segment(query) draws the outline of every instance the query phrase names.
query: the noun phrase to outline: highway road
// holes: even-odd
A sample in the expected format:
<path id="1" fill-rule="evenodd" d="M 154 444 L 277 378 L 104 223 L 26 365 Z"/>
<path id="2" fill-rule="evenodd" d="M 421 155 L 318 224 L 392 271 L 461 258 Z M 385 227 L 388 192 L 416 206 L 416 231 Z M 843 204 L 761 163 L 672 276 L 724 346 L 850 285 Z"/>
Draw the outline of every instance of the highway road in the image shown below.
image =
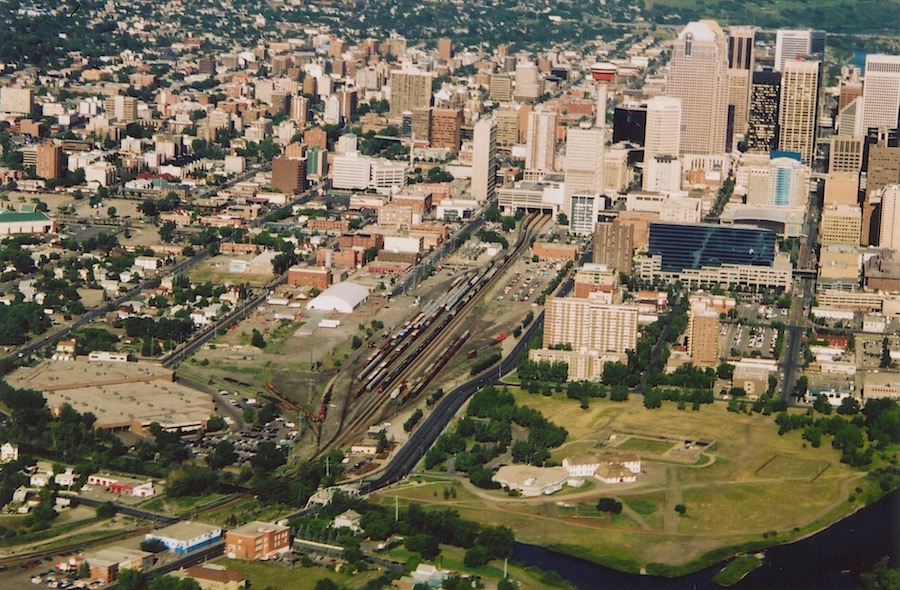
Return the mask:
<path id="1" fill-rule="evenodd" d="M 466 401 L 480 388 L 499 382 L 503 376 L 516 368 L 520 355 L 527 350 L 528 345 L 542 327 L 545 312 L 541 311 L 521 336 L 509 355 L 501 360 L 499 367 L 495 366 L 488 369 L 459 386 L 447 394 L 424 420 L 420 427 L 412 433 L 409 439 L 391 458 L 389 462 L 381 471 L 376 479 L 363 482 L 360 488 L 360 493 L 368 493 L 394 483 L 409 474 L 418 462 L 437 439 Z M 563 296 L 569 293 L 574 285 L 574 279 L 570 277 L 558 290 L 557 296 Z M 579 266 L 591 259 L 592 251 L 589 246 L 579 262 Z"/>

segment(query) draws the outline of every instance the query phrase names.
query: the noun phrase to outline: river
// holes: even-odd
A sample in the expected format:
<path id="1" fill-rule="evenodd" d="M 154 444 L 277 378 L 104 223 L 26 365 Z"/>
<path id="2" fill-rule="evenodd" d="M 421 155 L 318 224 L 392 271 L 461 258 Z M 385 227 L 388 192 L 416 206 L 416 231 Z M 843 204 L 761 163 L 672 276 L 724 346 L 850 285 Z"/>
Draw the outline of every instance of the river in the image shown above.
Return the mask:
<path id="1" fill-rule="evenodd" d="M 897 541 L 900 530 L 900 491 L 895 491 L 872 505 L 864 508 L 826 529 L 797 542 L 768 549 L 762 566 L 750 574 L 734 588 L 739 589 L 799 589 L 848 590 L 856 588 L 858 575 L 874 566 L 880 558 L 890 554 L 892 566 L 900 565 L 900 546 Z M 557 573 L 579 590 L 633 589 L 640 590 L 710 590 L 720 588 L 712 582 L 712 577 L 722 568 L 721 564 L 678 578 L 671 579 L 623 573 L 585 560 L 553 552 L 541 547 L 515 543 L 513 561 Z"/>

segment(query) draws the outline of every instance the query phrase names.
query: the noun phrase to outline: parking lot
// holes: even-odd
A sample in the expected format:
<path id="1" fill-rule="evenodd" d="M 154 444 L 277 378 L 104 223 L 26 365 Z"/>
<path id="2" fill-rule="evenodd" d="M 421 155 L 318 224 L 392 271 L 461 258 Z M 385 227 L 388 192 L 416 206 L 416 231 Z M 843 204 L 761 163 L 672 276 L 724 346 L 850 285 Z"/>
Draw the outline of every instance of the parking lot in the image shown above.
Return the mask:
<path id="1" fill-rule="evenodd" d="M 750 356 L 764 358 L 774 358 L 775 343 L 777 338 L 777 329 L 766 326 L 754 326 L 739 324 L 722 324 L 720 328 L 720 349 L 732 356 Z"/>

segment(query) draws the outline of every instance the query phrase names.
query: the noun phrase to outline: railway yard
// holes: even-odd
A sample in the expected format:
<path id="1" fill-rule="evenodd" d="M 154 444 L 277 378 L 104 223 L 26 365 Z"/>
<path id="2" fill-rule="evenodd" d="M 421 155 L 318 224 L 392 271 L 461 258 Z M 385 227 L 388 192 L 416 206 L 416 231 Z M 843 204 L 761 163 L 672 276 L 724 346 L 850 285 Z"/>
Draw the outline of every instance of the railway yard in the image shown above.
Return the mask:
<path id="1" fill-rule="evenodd" d="M 510 247 L 491 257 L 483 253 L 473 260 L 467 252 L 458 252 L 443 262 L 432 276 L 389 300 L 374 297 L 350 315 L 334 314 L 342 320 L 339 328 L 304 332 L 307 316 L 291 322 L 273 319 L 269 309 L 262 308 L 199 351 L 193 361 L 180 367 L 180 372 L 241 396 L 277 402 L 298 424 L 301 439 L 318 454 L 334 448 L 344 448 L 365 437 L 368 428 L 388 421 L 397 427 L 403 416 L 421 406 L 437 387 L 430 387 L 439 373 L 443 384 L 467 374 L 469 366 L 490 355 L 531 309 L 540 290 L 555 276 L 556 262 L 531 262 L 529 244 L 549 228 L 549 216 L 531 216 L 522 220 L 517 231 L 511 234 Z M 255 328 L 265 334 L 271 343 L 262 351 L 243 344 Z M 364 344 L 354 351 L 349 343 L 356 335 Z M 351 279 L 369 283 L 378 278 L 370 275 Z M 394 439 L 403 437 L 400 428 L 391 428 Z M 504 297 L 517 285 L 516 297 Z M 238 380 L 228 375 L 242 375 Z"/>

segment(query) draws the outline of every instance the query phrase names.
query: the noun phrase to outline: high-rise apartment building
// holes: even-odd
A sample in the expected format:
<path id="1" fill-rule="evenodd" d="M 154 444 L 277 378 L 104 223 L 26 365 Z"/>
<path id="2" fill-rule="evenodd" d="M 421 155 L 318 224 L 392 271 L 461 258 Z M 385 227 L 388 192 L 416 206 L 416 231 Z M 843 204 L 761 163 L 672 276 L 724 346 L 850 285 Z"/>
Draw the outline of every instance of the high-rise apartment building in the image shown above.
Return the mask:
<path id="1" fill-rule="evenodd" d="M 479 202 L 485 202 L 491 200 L 495 196 L 496 190 L 497 155 L 498 139 L 498 127 L 496 122 L 490 118 L 478 120 L 474 127 L 472 163 L 472 183 L 471 188 L 472 198 Z"/>
<path id="2" fill-rule="evenodd" d="M 36 153 L 37 160 L 36 165 L 36 176 L 49 180 L 61 178 L 63 174 L 64 154 L 61 146 L 55 144 L 51 141 L 47 141 L 37 146 Z"/>
<path id="3" fill-rule="evenodd" d="M 775 71 L 783 71 L 785 63 L 796 60 L 800 57 L 814 56 L 820 60 L 825 57 L 826 37 L 826 31 L 804 30 L 778 30 L 776 34 Z"/>
<path id="4" fill-rule="evenodd" d="M 517 110 L 513 108 L 500 108 L 495 113 L 495 117 L 497 125 L 497 139 L 498 145 L 507 148 L 515 145 L 519 143 L 519 114 Z"/>
<path id="5" fill-rule="evenodd" d="M 634 241 L 634 229 L 633 225 L 614 222 L 596 223 L 593 240 L 593 263 L 602 264 L 616 271 L 631 275 L 633 267 Z"/>
<path id="6" fill-rule="evenodd" d="M 453 54 L 453 44 L 451 38 L 439 38 L 437 50 L 438 56 L 441 60 L 448 61 L 452 60 Z"/>
<path id="7" fill-rule="evenodd" d="M 305 189 L 307 163 L 304 159 L 282 158 L 275 158 L 272 162 L 272 175 L 271 186 L 280 191 L 289 194 L 299 192 Z"/>
<path id="8" fill-rule="evenodd" d="M 879 247 L 896 250 L 900 250 L 900 185 L 894 184 L 884 188 L 881 198 L 881 218 L 879 238 Z"/>
<path id="9" fill-rule="evenodd" d="M 682 114 L 680 154 L 721 154 L 726 152 L 727 119 L 728 111 L 727 73 L 728 59 L 725 35 L 716 22 L 704 20 L 690 23 L 682 30 L 674 44 L 666 93 L 682 100 Z"/>
<path id="10" fill-rule="evenodd" d="M 695 305 L 689 310 L 687 331 L 688 339 L 688 351 L 692 364 L 701 367 L 716 367 L 719 363 L 718 337 L 719 333 L 719 313 L 713 309 L 709 309 L 704 306 Z"/>
<path id="11" fill-rule="evenodd" d="M 542 84 L 543 80 L 537 66 L 531 61 L 521 60 L 516 63 L 515 72 L 515 99 L 522 101 L 534 101 L 542 94 Z"/>
<path id="12" fill-rule="evenodd" d="M 778 141 L 778 132 L 781 86 L 781 74 L 770 70 L 764 70 L 752 73 L 752 79 L 750 109 L 748 115 L 748 130 L 746 136 L 747 149 L 749 152 L 766 153 L 776 148 Z"/>
<path id="13" fill-rule="evenodd" d="M 543 110 L 538 110 L 530 113 L 528 119 L 528 125 L 526 137 L 526 147 L 525 168 L 526 172 L 548 173 L 555 170 L 555 158 L 557 138 L 557 124 L 558 118 L 557 113 Z"/>
<path id="14" fill-rule="evenodd" d="M 414 140 L 421 141 L 430 142 L 432 123 L 432 108 L 428 107 L 412 108 L 411 121 L 411 133 Z"/>
<path id="15" fill-rule="evenodd" d="M 463 120 L 463 113 L 462 109 L 442 109 L 436 108 L 432 110 L 431 120 L 430 141 L 432 147 L 443 148 L 448 148 L 454 155 L 459 152 L 460 144 L 460 137 Z"/>
<path id="16" fill-rule="evenodd" d="M 862 126 L 863 130 L 874 127 L 888 129 L 896 129 L 898 125 L 898 115 L 900 115 L 900 55 L 868 54 L 865 61 L 865 74 L 863 90 L 863 105 Z"/>
<path id="17" fill-rule="evenodd" d="M 120 122 L 129 123 L 137 120 L 137 113 L 138 101 L 135 97 L 120 95 L 106 97 L 104 104 L 105 110 L 109 118 L 114 118 Z"/>
<path id="18" fill-rule="evenodd" d="M 490 76 L 489 85 L 489 98 L 494 101 L 501 102 L 510 102 L 513 97 L 513 91 L 512 78 L 507 74 L 494 74 Z"/>
<path id="19" fill-rule="evenodd" d="M 634 305 L 614 305 L 599 303 L 597 297 L 590 296 L 586 299 L 574 298 L 551 297 L 546 300 L 543 345 L 547 347 L 562 344 L 570 344 L 574 351 L 590 351 L 620 353 L 635 349 L 637 338 L 638 307 Z"/>
<path id="20" fill-rule="evenodd" d="M 390 117 L 400 118 L 404 112 L 419 108 L 426 108 L 431 106 L 432 90 L 432 77 L 430 73 L 417 71 L 392 71 L 390 78 L 391 97 L 390 102 Z"/>
<path id="21" fill-rule="evenodd" d="M 743 135 L 747 132 L 748 124 L 752 75 L 755 68 L 755 29 L 751 27 L 731 27 L 728 34 L 728 103 L 734 107 L 734 135 Z"/>
<path id="22" fill-rule="evenodd" d="M 799 152 L 803 160 L 812 166 L 815 158 L 819 87 L 820 61 L 786 61 L 782 73 L 779 113 L 779 133 L 778 148 L 782 151 Z"/>

